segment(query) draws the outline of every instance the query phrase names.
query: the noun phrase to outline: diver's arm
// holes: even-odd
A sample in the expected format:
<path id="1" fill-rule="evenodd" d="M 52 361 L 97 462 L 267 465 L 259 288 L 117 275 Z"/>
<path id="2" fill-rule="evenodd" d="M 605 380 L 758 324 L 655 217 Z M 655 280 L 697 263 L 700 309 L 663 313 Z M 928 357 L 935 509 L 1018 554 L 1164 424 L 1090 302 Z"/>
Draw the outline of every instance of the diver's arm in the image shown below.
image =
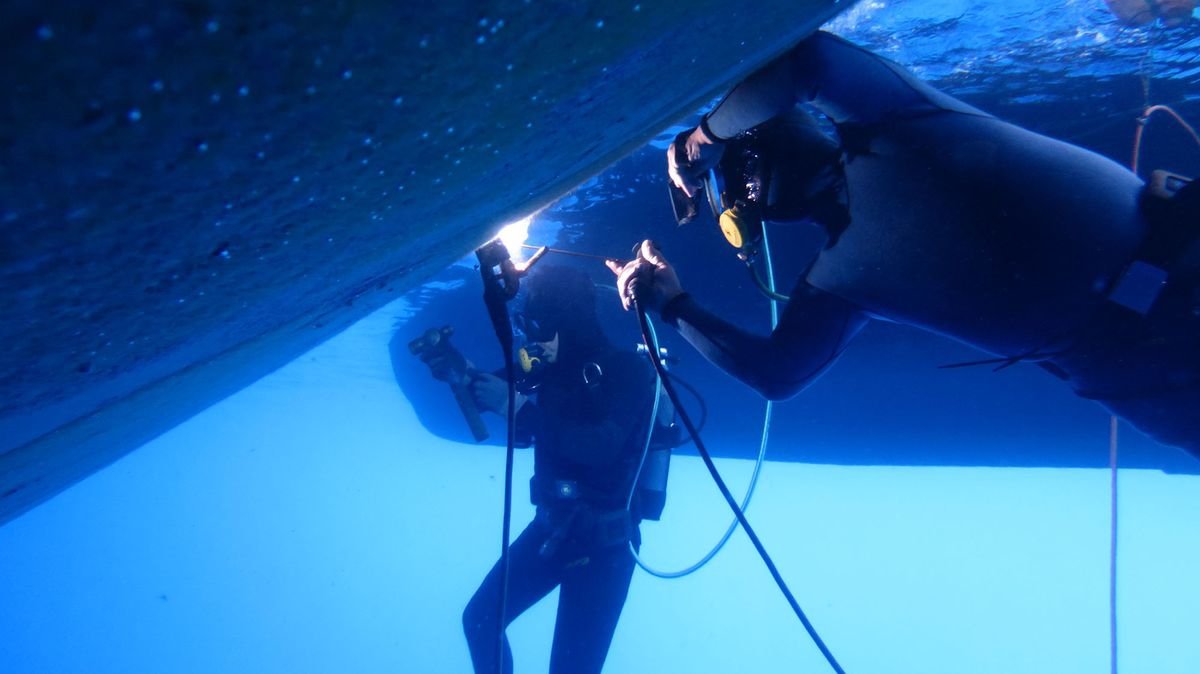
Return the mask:
<path id="1" fill-rule="evenodd" d="M 906 117 L 946 110 L 983 115 L 980 111 L 929 86 L 895 63 L 830 33 L 817 32 L 775 61 L 753 74 L 737 86 L 705 116 L 705 126 L 717 140 L 731 138 L 788 110 L 798 102 L 810 102 L 836 123 L 873 124 L 892 117 Z"/>
<path id="2" fill-rule="evenodd" d="M 833 295 L 817 290 L 801 280 L 791 297 L 775 330 L 766 337 L 749 333 L 707 311 L 687 293 L 679 295 L 662 308 L 663 319 L 675 326 L 688 341 L 711 362 L 771 400 L 783 400 L 798 393 L 834 362 L 848 343 L 870 319 L 861 309 Z"/>
<path id="3" fill-rule="evenodd" d="M 745 131 L 771 119 L 795 106 L 797 99 L 795 87 L 795 60 L 789 52 L 757 71 L 735 86 L 705 117 L 701 127 L 706 127 L 713 140 L 722 141 L 730 139 Z"/>
<path id="4" fill-rule="evenodd" d="M 611 372 L 604 372 L 602 388 L 608 407 L 604 416 L 594 421 L 575 415 L 565 416 L 555 421 L 555 433 L 563 434 L 559 445 L 563 456 L 579 464 L 591 466 L 609 465 L 622 459 L 634 434 L 643 438 L 647 428 L 654 390 L 653 372 L 642 358 L 629 352 L 610 365 Z"/>

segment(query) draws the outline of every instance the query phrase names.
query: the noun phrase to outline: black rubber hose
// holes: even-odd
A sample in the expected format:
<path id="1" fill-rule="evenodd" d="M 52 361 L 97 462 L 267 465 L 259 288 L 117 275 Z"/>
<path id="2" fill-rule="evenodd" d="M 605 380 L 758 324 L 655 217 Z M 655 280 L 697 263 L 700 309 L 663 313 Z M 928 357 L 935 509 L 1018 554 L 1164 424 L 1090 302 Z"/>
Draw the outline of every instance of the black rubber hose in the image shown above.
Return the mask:
<path id="1" fill-rule="evenodd" d="M 496 651 L 496 665 L 498 674 L 504 674 L 504 649 L 506 626 L 506 613 L 510 568 L 509 552 L 511 535 L 512 489 L 515 447 L 516 377 L 513 356 L 513 336 L 511 322 L 507 308 L 507 298 L 496 280 L 484 276 L 485 287 L 484 300 L 503 353 L 508 389 L 507 422 L 507 442 L 502 533 L 502 548 L 500 560 L 501 583 L 498 613 Z"/>
<path id="2" fill-rule="evenodd" d="M 690 418 L 680 404 L 678 395 L 673 385 L 671 377 L 665 369 L 657 356 L 659 350 L 653 340 L 645 311 L 641 306 L 637 304 L 637 312 L 642 335 L 648 355 L 661 380 L 662 384 L 694 442 L 700 455 L 718 488 L 753 544 L 787 601 L 818 648 L 836 673 L 844 674 L 844 671 L 818 634 L 798 603 L 760 540 L 721 477 L 704 444 Z"/>

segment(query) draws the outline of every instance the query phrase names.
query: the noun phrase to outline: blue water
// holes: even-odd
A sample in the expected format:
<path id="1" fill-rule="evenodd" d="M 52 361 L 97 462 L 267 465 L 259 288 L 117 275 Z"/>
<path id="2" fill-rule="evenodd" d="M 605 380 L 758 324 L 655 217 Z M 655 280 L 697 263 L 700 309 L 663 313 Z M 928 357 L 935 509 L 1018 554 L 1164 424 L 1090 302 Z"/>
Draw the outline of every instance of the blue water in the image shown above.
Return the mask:
<path id="1" fill-rule="evenodd" d="M 445 312 L 464 324 L 484 321 L 473 274 L 461 266 L 0 529 L 0 672 L 469 672 L 459 614 L 498 552 L 504 452 L 452 439 L 453 408 L 439 427 L 426 413 L 453 405 L 446 390 L 433 384 L 406 397 L 396 370 L 420 365 L 392 359 L 388 340 L 417 334 Z M 933 365 L 976 357 L 968 348 L 883 324 L 862 336 L 838 367 L 806 394 L 779 407 L 768 465 L 748 514 L 810 617 L 848 672 L 929 673 L 1096 672 L 1108 670 L 1109 488 L 1106 414 L 1031 368 L 1002 373 L 937 371 Z M 1125 160 L 1141 95 L 1139 71 L 1150 75 L 1154 97 L 1195 115 L 1197 27 L 1170 33 L 1113 28 L 1098 2 L 910 2 L 862 2 L 833 27 L 989 110 Z M 829 672 L 741 533 L 709 566 L 684 580 L 665 581 L 637 572 L 607 663 L 609 672 Z M 1122 426 L 1121 474 L 1119 604 L 1122 671 L 1191 674 L 1200 670 L 1196 607 L 1200 605 L 1200 466 Z M 765 309 L 713 232 L 675 232 L 661 181 L 661 148 L 652 146 L 616 166 L 534 220 L 530 239 L 610 254 L 647 231 L 677 250 L 690 243 L 680 272 L 719 309 L 766 327 Z M 684 451 L 674 460 L 664 521 L 644 524 L 644 558 L 665 567 L 691 562 L 721 534 L 730 517 L 697 458 Z M 739 495 L 752 467 L 762 403 L 673 342 L 684 361 L 679 369 L 706 393 L 713 415 L 709 430 L 724 474 Z M 518 672 L 546 671 L 554 616 L 553 595 L 510 628 Z M 1200 159 L 1165 126 L 1152 126 L 1145 162 L 1200 175 Z M 531 471 L 531 456 L 517 455 L 515 527 L 533 516 L 522 489 Z M 484 330 L 464 330 L 459 346 L 482 363 L 497 351 Z M 635 328 L 612 309 L 614 339 L 632 344 Z"/>

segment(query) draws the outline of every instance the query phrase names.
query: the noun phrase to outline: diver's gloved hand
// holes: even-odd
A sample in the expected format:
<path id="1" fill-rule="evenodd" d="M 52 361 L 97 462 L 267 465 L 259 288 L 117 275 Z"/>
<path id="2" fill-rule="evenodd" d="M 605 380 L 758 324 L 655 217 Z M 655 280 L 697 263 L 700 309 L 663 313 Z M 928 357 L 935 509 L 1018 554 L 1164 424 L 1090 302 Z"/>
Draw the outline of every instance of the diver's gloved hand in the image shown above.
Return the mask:
<path id="1" fill-rule="evenodd" d="M 658 311 L 670 301 L 683 292 L 675 270 L 665 259 L 652 241 L 646 240 L 639 246 L 637 258 L 624 264 L 616 260 L 607 260 L 606 265 L 617 277 L 616 285 L 623 306 L 627 311 L 634 300 L 645 309 Z"/>
<path id="2" fill-rule="evenodd" d="M 702 176 L 719 162 L 724 151 L 724 143 L 708 135 L 702 125 L 697 127 L 688 135 L 680 134 L 667 150 L 668 173 L 670 180 L 690 198 L 694 196 L 700 188 Z"/>
<path id="3" fill-rule="evenodd" d="M 490 411 L 500 414 L 507 414 L 508 398 L 508 386 L 505 380 L 492 374 L 484 372 L 471 372 L 470 390 L 477 406 L 482 410 Z"/>
<path id="4" fill-rule="evenodd" d="M 455 349 L 428 349 L 419 354 L 420 359 L 429 367 L 434 378 L 438 380 L 454 384 L 463 380 L 470 365 Z"/>

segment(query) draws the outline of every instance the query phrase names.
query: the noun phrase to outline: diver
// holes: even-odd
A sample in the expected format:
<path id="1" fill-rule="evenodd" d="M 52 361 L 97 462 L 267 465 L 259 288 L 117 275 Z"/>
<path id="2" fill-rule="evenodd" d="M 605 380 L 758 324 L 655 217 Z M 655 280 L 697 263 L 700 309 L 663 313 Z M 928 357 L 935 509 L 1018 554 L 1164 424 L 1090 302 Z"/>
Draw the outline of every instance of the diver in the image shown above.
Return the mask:
<path id="1" fill-rule="evenodd" d="M 898 65 L 832 34 L 819 32 L 735 86 L 692 130 L 681 133 L 667 153 L 669 180 L 690 199 L 705 191 L 727 237 L 750 260 L 764 220 L 819 227 L 825 242 L 794 287 L 777 328 L 768 336 L 753 335 L 709 312 L 681 286 L 674 270 L 651 241 L 643 242 L 636 259 L 624 265 L 610 261 L 626 309 L 634 297 L 644 308 L 656 310 L 708 359 L 770 399 L 787 399 L 824 373 L 871 318 L 909 324 L 965 343 L 993 355 L 996 368 L 1032 361 L 1156 440 L 1200 455 L 1200 183 L 1159 171 L 1147 182 L 1109 158 L 1007 123 L 923 83 Z M 826 116 L 833 131 L 823 130 L 805 105 Z"/>
<path id="2" fill-rule="evenodd" d="M 1120 22 L 1129 26 L 1140 26 L 1159 21 L 1164 27 L 1171 28 L 1180 27 L 1191 21 L 1196 5 L 1196 0 L 1104 0 L 1107 7 Z"/>
<path id="3" fill-rule="evenodd" d="M 655 392 L 654 372 L 643 356 L 615 348 L 605 337 L 597 317 L 594 282 L 584 272 L 564 266 L 541 266 L 528 276 L 524 309 L 514 316 L 514 325 L 524 336 L 526 344 L 520 356 L 526 375 L 518 385 L 516 432 L 519 446 L 534 447 L 534 474 L 529 487 L 537 515 L 512 544 L 505 627 L 558 586 L 560 594 L 550 662 L 551 674 L 600 673 L 627 595 L 635 563 L 628 547 L 640 547 L 640 520 L 658 517 L 653 504 L 643 506 L 636 491 L 631 509 L 626 509 L 632 483 L 642 456 Z M 500 670 L 494 659 L 502 576 L 499 563 L 492 568 L 464 610 L 463 623 L 475 672 L 491 674 Z M 470 387 L 479 409 L 504 414 L 508 404 L 508 384 L 502 377 L 473 370 Z M 512 672 L 512 655 L 506 640 L 503 649 L 503 672 Z M 426 361 L 437 375 L 443 364 L 434 359 Z"/>

